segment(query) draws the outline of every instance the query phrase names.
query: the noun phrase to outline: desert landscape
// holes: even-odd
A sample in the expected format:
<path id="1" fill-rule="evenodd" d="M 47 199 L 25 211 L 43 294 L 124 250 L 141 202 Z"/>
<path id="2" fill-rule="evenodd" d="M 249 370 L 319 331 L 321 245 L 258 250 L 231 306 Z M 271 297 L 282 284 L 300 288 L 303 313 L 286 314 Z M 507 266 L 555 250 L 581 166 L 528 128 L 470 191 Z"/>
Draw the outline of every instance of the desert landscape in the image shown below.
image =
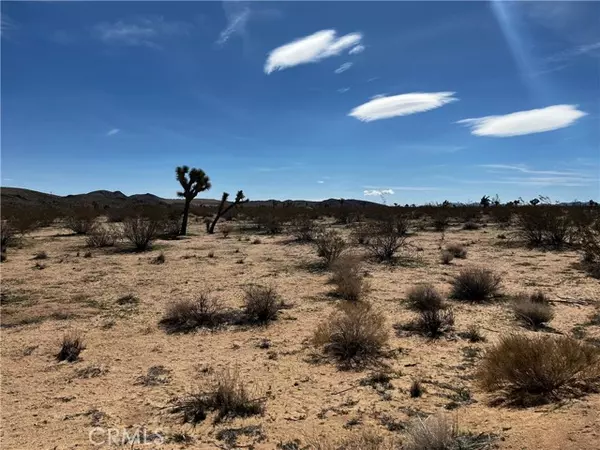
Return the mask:
<path id="1" fill-rule="evenodd" d="M 214 235 L 207 233 L 203 218 L 215 215 L 215 206 L 192 206 L 187 235 L 166 237 L 156 230 L 168 229 L 166 216 L 150 234 L 149 247 L 137 250 L 125 236 L 131 224 L 159 223 L 158 214 L 131 212 L 121 219 L 114 211 L 80 207 L 43 223 L 29 215 L 29 228 L 11 236 L 2 266 L 2 448 L 94 448 L 113 445 L 125 448 L 265 448 L 550 449 L 596 449 L 600 438 L 598 381 L 600 376 L 600 286 L 597 277 L 598 253 L 592 253 L 592 237 L 598 249 L 598 207 L 585 205 L 388 207 L 381 205 L 348 206 L 339 201 L 337 207 L 256 206 L 239 204 L 218 222 Z M 534 347 L 526 357 L 536 361 L 530 381 L 505 378 L 493 369 L 493 350 L 515 335 Z M 534 246 L 523 240 L 531 223 L 537 223 L 543 240 Z M 573 346 L 566 355 L 543 346 L 559 339 Z M 557 237 L 548 224 L 567 226 L 561 241 L 546 242 L 546 236 Z M 583 348 L 588 353 L 584 363 L 567 358 Z M 511 352 L 501 364 L 520 364 Z M 3 225 L 3 238 L 12 221 L 7 215 Z M 494 389 L 488 381 L 491 375 L 499 383 Z M 455 281 L 466 273 L 474 279 Z M 162 206 L 180 211 L 181 205 Z"/>

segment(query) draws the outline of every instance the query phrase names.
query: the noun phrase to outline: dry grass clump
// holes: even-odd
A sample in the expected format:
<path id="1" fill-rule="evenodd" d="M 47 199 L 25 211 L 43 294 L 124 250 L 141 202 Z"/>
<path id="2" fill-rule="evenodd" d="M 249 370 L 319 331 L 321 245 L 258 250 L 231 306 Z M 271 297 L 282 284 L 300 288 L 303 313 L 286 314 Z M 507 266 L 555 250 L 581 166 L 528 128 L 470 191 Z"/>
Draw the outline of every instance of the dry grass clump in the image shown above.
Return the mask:
<path id="1" fill-rule="evenodd" d="M 365 430 L 355 433 L 343 439 L 333 439 L 330 437 L 308 438 L 306 447 L 301 447 L 297 446 L 288 448 L 301 448 L 309 450 L 393 450 L 399 448 L 398 443 L 393 440 L 387 439 L 378 432 L 370 430 Z M 289 447 L 280 447 L 284 449 Z"/>
<path id="2" fill-rule="evenodd" d="M 464 259 L 467 257 L 467 251 L 463 245 L 461 244 L 448 244 L 446 247 L 446 251 L 453 255 L 455 258 Z"/>
<path id="3" fill-rule="evenodd" d="M 515 334 L 502 338 L 499 343 L 487 351 L 477 373 L 478 382 L 485 390 L 503 394 L 508 402 L 524 405 L 541 401 L 554 400 L 564 395 L 573 396 L 596 388 L 600 380 L 600 349 L 564 336 L 552 337 L 545 335 L 531 336 Z"/>
<path id="4" fill-rule="evenodd" d="M 380 355 L 389 338 L 387 329 L 385 325 L 385 316 L 380 312 L 373 310 L 369 304 L 364 302 L 356 302 L 354 303 L 345 303 L 317 327 L 312 340 L 314 345 L 346 367 L 357 367 L 375 361 Z"/>
<path id="5" fill-rule="evenodd" d="M 201 294 L 196 300 L 181 300 L 169 305 L 160 323 L 167 331 L 173 333 L 177 332 L 181 333 L 185 333 L 193 331 L 199 328 L 208 328 L 212 329 L 217 328 L 229 322 L 231 318 L 229 313 L 224 308 L 219 301 L 205 294 Z"/>
<path id="6" fill-rule="evenodd" d="M 157 256 L 151 259 L 151 264 L 158 264 L 156 265 L 164 264 L 166 260 L 166 256 L 165 256 L 164 252 L 161 251 Z"/>
<path id="7" fill-rule="evenodd" d="M 343 252 L 348 246 L 342 237 L 338 233 L 333 230 L 327 230 L 320 233 L 315 239 L 315 244 L 317 247 L 317 253 L 319 257 L 323 258 L 327 266 L 331 266 L 336 259 L 340 257 Z"/>
<path id="8" fill-rule="evenodd" d="M 424 392 L 424 389 L 420 380 L 419 379 L 415 379 L 411 384 L 410 388 L 409 389 L 409 393 L 411 398 L 417 398 L 422 396 Z"/>
<path id="9" fill-rule="evenodd" d="M 81 337 L 77 335 L 65 335 L 62 341 L 60 350 L 56 357 L 57 360 L 60 361 L 75 362 L 79 359 L 79 354 L 85 349 L 85 345 Z"/>
<path id="10" fill-rule="evenodd" d="M 442 250 L 440 256 L 440 262 L 443 264 L 450 264 L 454 258 L 454 256 L 450 251 L 446 250 Z"/>
<path id="11" fill-rule="evenodd" d="M 554 312 L 552 306 L 548 303 L 546 298 L 536 293 L 530 297 L 524 296 L 520 296 L 515 299 L 512 305 L 513 313 L 514 311 L 516 317 L 526 325 L 535 329 L 545 326 L 545 324 L 554 318 Z"/>
<path id="12" fill-rule="evenodd" d="M 444 300 L 441 294 L 430 284 L 420 284 L 415 286 L 408 292 L 406 300 L 410 308 L 419 311 L 436 310 L 444 307 Z"/>
<path id="13" fill-rule="evenodd" d="M 433 338 L 437 338 L 453 330 L 454 322 L 454 315 L 451 309 L 420 310 L 418 318 L 408 327 L 421 333 L 426 336 Z"/>
<path id="14" fill-rule="evenodd" d="M 193 393 L 186 397 L 176 400 L 171 412 L 180 416 L 184 423 L 198 424 L 206 419 L 208 412 L 217 412 L 213 423 L 218 423 L 224 420 L 239 417 L 247 417 L 262 414 L 264 410 L 264 400 L 257 397 L 247 388 L 245 383 L 240 379 L 236 371 L 226 370 L 214 376 L 210 389 Z"/>
<path id="15" fill-rule="evenodd" d="M 490 448 L 493 440 L 492 436 L 483 434 L 476 435 L 459 431 L 457 424 L 449 419 L 445 415 L 433 415 L 424 420 L 419 418 L 411 424 L 407 431 L 405 440 L 402 447 L 403 450 L 482 450 Z"/>
<path id="16" fill-rule="evenodd" d="M 483 342 L 486 340 L 485 336 L 481 332 L 479 326 L 475 325 L 476 324 L 471 324 L 466 331 L 460 334 L 460 336 L 466 339 L 472 343 Z"/>
<path id="17" fill-rule="evenodd" d="M 34 260 L 43 260 L 48 258 L 48 256 L 47 252 L 43 251 L 38 251 L 40 252 L 36 252 L 32 258 Z"/>
<path id="18" fill-rule="evenodd" d="M 335 294 L 340 297 L 347 300 L 354 301 L 361 300 L 368 289 L 368 285 L 361 272 L 360 259 L 353 255 L 344 255 L 333 263 L 331 268 L 333 273 L 331 281 L 336 285 L 336 289 Z"/>
<path id="19" fill-rule="evenodd" d="M 246 318 L 250 323 L 266 324 L 271 321 L 276 320 L 279 310 L 283 308 L 283 303 L 274 288 L 262 286 L 251 286 L 245 289 L 244 308 Z"/>
<path id="20" fill-rule="evenodd" d="M 452 281 L 452 288 L 451 297 L 461 300 L 481 302 L 491 299 L 498 294 L 501 280 L 499 276 L 487 269 L 479 268 L 468 268 L 461 271 Z"/>
<path id="21" fill-rule="evenodd" d="M 96 248 L 109 247 L 114 246 L 119 238 L 120 234 L 116 228 L 117 227 L 97 226 L 91 232 L 87 234 L 86 239 L 86 246 Z"/>

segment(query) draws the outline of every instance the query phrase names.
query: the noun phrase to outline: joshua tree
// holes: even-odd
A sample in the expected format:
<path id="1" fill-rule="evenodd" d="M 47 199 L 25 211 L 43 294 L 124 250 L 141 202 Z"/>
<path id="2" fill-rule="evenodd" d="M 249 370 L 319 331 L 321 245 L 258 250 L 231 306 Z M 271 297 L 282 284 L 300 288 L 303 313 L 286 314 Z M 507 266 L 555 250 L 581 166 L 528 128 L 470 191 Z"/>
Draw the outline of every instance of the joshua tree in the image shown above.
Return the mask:
<path id="1" fill-rule="evenodd" d="M 242 190 L 237 192 L 235 201 L 225 208 L 225 204 L 229 196 L 228 192 L 224 192 L 216 215 L 213 221 L 209 225 L 207 222 L 207 232 L 212 235 L 219 218 L 236 206 L 240 204 L 245 203 L 249 201 L 249 199 L 245 199 L 245 196 Z"/>
<path id="2" fill-rule="evenodd" d="M 482 197 L 480 201 L 480 206 L 483 206 L 481 207 L 486 208 L 490 206 L 490 200 L 489 196 L 486 195 Z"/>
<path id="3" fill-rule="evenodd" d="M 200 192 L 210 189 L 211 185 L 209 178 L 203 170 L 194 168 L 190 170 L 188 166 L 181 166 L 176 168 L 176 176 L 184 191 L 177 192 L 177 196 L 185 198 L 185 202 L 181 230 L 181 235 L 186 235 L 189 210 L 191 202 L 198 194 Z"/>

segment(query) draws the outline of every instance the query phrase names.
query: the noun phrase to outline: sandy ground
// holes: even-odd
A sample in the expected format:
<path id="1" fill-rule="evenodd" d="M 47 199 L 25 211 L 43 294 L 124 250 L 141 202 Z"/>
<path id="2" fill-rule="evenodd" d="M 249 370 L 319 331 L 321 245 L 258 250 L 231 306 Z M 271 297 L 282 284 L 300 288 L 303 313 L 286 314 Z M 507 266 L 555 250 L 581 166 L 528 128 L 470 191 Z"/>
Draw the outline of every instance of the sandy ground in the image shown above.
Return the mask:
<path id="1" fill-rule="evenodd" d="M 391 325 L 408 321 L 415 315 L 404 306 L 405 293 L 417 282 L 430 282 L 447 294 L 451 277 L 466 265 L 491 268 L 503 277 L 503 293 L 514 294 L 541 289 L 553 300 L 585 300 L 581 303 L 555 303 L 556 318 L 549 324 L 557 332 L 570 334 L 574 326 L 584 323 L 595 308 L 592 301 L 600 299 L 600 283 L 573 267 L 579 256 L 574 252 L 545 252 L 499 245 L 501 231 L 492 226 L 476 231 L 453 229 L 446 233 L 445 241 L 467 244 L 468 256 L 449 265 L 439 264 L 439 232 L 419 232 L 409 239 L 419 249 L 420 265 L 391 267 L 367 262 L 366 267 L 372 289 L 367 298 L 388 317 L 390 358 L 384 360 L 396 374 L 385 396 L 372 387 L 358 384 L 372 371 L 341 371 L 330 363 L 314 363 L 309 339 L 318 323 L 335 308 L 327 273 L 310 271 L 307 266 L 318 259 L 312 245 L 289 244 L 289 235 L 273 237 L 233 233 L 229 238 L 204 234 L 199 223 L 193 223 L 190 237 L 175 241 L 157 241 L 154 251 L 140 254 L 91 249 L 92 257 L 86 258 L 85 239 L 60 228 L 42 229 L 26 239 L 22 249 L 9 249 L 8 259 L 1 267 L 3 299 L 2 314 L 2 449 L 53 449 L 96 448 L 107 445 L 107 429 L 116 429 L 116 438 L 140 428 L 170 436 L 183 431 L 195 438 L 189 448 L 275 448 L 279 444 L 321 436 L 340 437 L 365 429 L 402 440 L 402 427 L 413 418 L 442 411 L 458 422 L 460 429 L 497 435 L 496 445 L 503 449 L 600 449 L 600 394 L 540 407 L 521 409 L 492 406 L 489 396 L 474 384 L 472 375 L 482 351 L 508 332 L 534 333 L 518 325 L 506 304 L 476 305 L 453 302 L 457 333 L 479 324 L 488 341 L 473 344 L 455 335 L 432 341 L 419 336 L 399 337 Z M 292 308 L 284 310 L 277 321 L 265 328 L 234 328 L 180 335 L 166 333 L 157 325 L 169 303 L 208 291 L 231 307 L 241 306 L 244 287 L 253 283 L 273 286 Z M 209 419 L 194 428 L 180 423 L 167 410 L 171 400 L 206 384 L 214 371 L 230 368 L 267 400 L 264 416 L 232 420 L 215 426 Z M 78 363 L 57 362 L 55 357 L 64 334 L 79 332 L 87 344 Z M 165 383 L 145 387 L 137 379 L 158 364 L 170 371 Z M 456 388 L 469 389 L 474 402 L 446 410 Z M 239 436 L 235 445 L 227 444 L 221 431 L 245 427 L 249 436 Z M 426 392 L 421 398 L 410 398 L 408 390 L 415 377 L 423 380 Z M 184 448 L 184 444 L 152 442 L 152 434 L 147 443 L 123 448 Z M 128 293 L 141 299 L 137 307 L 121 306 L 115 301 Z M 99 377 L 83 378 L 79 372 L 92 366 L 100 369 Z M 600 337 L 600 326 L 587 326 L 586 337 Z M 161 250 L 167 258 L 163 265 L 149 263 Z M 49 259 L 32 261 L 34 253 L 44 250 Z M 268 350 L 257 345 L 266 338 L 271 342 Z"/>

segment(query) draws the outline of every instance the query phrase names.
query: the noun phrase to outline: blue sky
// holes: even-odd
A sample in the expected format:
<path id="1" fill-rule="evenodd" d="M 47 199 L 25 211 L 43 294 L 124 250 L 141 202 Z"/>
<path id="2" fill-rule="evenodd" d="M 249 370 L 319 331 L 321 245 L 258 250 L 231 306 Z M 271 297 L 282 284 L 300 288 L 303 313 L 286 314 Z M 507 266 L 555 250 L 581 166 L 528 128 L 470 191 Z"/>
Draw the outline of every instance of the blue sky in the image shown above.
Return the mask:
<path id="1" fill-rule="evenodd" d="M 214 187 L 200 196 L 218 198 L 221 192 L 242 190 L 252 199 L 292 199 L 360 198 L 399 203 L 478 200 L 483 194 L 498 194 L 503 201 L 547 195 L 553 200 L 600 199 L 600 2 L 144 2 L 2 2 L 2 98 L 2 185 L 23 187 L 63 195 L 101 189 L 120 190 L 128 194 L 149 192 L 172 199 L 177 189 L 173 168 L 183 164 L 206 170 Z"/>

